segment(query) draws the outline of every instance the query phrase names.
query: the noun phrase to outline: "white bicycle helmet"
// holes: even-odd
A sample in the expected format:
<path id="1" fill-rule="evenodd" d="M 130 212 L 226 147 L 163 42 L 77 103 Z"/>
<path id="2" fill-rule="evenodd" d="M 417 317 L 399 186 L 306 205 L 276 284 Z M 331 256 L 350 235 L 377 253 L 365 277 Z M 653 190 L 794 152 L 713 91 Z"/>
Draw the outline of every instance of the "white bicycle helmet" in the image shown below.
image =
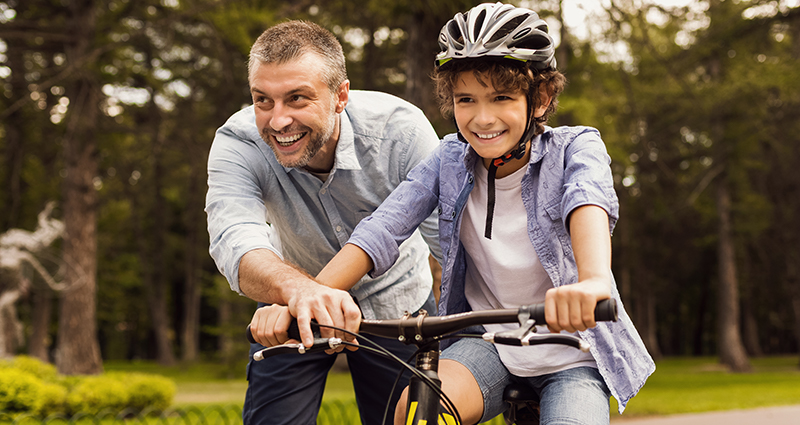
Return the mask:
<path id="1" fill-rule="evenodd" d="M 495 57 L 520 60 L 537 70 L 556 69 L 555 51 L 552 39 L 548 33 L 548 24 L 534 11 L 498 2 L 481 4 L 471 9 L 466 13 L 457 13 L 441 30 L 438 41 L 442 50 L 436 57 L 436 67 L 441 66 L 454 59 Z"/>

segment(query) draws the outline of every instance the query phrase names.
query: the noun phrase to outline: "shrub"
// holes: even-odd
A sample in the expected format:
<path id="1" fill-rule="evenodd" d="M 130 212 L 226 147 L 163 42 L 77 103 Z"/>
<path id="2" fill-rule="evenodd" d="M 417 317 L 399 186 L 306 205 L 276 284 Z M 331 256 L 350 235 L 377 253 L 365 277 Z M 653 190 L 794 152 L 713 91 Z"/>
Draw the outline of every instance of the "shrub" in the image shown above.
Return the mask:
<path id="1" fill-rule="evenodd" d="M 27 372 L 14 368 L 4 367 L 0 376 L 0 412 L 17 413 L 30 412 L 35 410 L 38 398 L 42 385 L 41 381 L 35 376 Z"/>
<path id="2" fill-rule="evenodd" d="M 40 390 L 34 413 L 41 417 L 45 417 L 57 413 L 66 413 L 66 400 L 68 391 L 64 386 L 53 383 L 43 383 Z"/>
<path id="3" fill-rule="evenodd" d="M 55 366 L 44 362 L 36 358 L 28 356 L 20 355 L 21 356 L 16 356 L 10 364 L 11 367 L 27 372 L 46 382 L 55 380 L 57 376 L 57 372 Z"/>
<path id="4" fill-rule="evenodd" d="M 74 414 L 79 412 L 97 415 L 100 411 L 107 410 L 116 413 L 126 408 L 129 398 L 128 392 L 125 385 L 119 380 L 108 376 L 88 376 L 79 381 L 71 391 L 67 394 L 66 402 L 70 412 Z"/>
<path id="5" fill-rule="evenodd" d="M 168 408 L 171 404 L 176 392 L 176 387 L 173 381 L 167 378 L 161 376 L 136 373 L 128 374 L 118 375 L 118 379 L 124 379 L 127 385 L 129 396 L 128 407 L 141 411 L 147 408 L 157 411 L 162 411 Z"/>

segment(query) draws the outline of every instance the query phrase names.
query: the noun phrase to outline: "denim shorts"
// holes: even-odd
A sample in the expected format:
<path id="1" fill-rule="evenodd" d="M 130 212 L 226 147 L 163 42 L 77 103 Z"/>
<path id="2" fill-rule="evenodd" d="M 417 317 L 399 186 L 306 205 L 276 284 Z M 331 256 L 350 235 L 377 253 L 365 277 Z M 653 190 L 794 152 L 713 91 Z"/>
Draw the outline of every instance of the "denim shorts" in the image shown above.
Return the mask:
<path id="1" fill-rule="evenodd" d="M 475 338 L 463 338 L 444 350 L 440 358 L 457 361 L 466 367 L 473 375 L 482 391 L 484 402 L 484 410 L 481 422 L 487 421 L 504 412 L 509 406 L 503 399 L 503 391 L 506 386 L 512 383 L 524 384 L 534 389 L 540 396 L 540 424 L 564 424 L 609 425 L 609 403 L 610 393 L 602 377 L 597 369 L 592 367 L 578 367 L 535 377 L 521 377 L 511 374 L 502 363 L 494 344 Z"/>

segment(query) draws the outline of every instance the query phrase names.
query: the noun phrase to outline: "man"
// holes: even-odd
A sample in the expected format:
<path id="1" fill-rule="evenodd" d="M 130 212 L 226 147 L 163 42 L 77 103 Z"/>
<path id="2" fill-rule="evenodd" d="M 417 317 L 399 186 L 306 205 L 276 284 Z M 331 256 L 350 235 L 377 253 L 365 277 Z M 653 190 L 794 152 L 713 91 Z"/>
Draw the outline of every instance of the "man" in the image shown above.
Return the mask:
<path id="1" fill-rule="evenodd" d="M 258 302 L 280 304 L 286 313 L 266 331 L 258 331 L 255 339 L 266 344 L 285 342 L 289 314 L 297 317 L 304 343 L 311 344 L 310 319 L 355 331 L 362 315 L 370 319 L 399 318 L 406 311 L 435 310 L 428 255 L 441 259 L 435 217 L 431 218 L 400 248 L 400 260 L 382 279 L 363 279 L 347 291 L 323 286 L 311 279 L 341 248 L 360 219 L 369 215 L 419 161 L 426 157 L 439 142 L 435 132 L 420 110 L 395 97 L 381 93 L 350 91 L 342 48 L 333 34 L 310 22 L 292 21 L 267 29 L 254 44 L 250 52 L 249 81 L 254 105 L 235 114 L 217 132 L 209 157 L 209 189 L 206 202 L 212 256 L 234 290 Z M 243 412 L 244 424 L 315 424 L 327 373 L 336 358 L 323 353 L 298 356 L 279 356 L 253 363 L 252 354 L 262 346 L 253 344 L 248 373 L 249 384 Z M 389 420 L 400 389 L 395 389 L 393 401 L 388 399 L 399 368 L 366 350 L 346 351 L 363 424 L 380 424 L 386 404 L 390 405 Z M 414 350 L 394 340 L 382 339 L 380 343 L 399 357 L 407 359 Z"/>

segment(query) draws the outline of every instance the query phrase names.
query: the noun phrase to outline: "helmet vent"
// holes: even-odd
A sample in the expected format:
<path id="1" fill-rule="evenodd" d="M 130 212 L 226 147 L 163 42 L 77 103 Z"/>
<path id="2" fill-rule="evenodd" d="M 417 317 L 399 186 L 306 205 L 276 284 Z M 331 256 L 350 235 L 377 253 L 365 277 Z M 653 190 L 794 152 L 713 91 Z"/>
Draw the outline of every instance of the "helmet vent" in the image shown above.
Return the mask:
<path id="1" fill-rule="evenodd" d="M 464 40 L 463 36 L 458 25 L 455 20 L 451 20 L 447 26 L 448 32 L 453 43 L 458 45 L 459 48 L 463 48 Z"/>
<path id="2" fill-rule="evenodd" d="M 545 49 L 550 46 L 551 42 L 547 37 L 539 34 L 534 33 L 534 34 L 528 36 L 520 39 L 519 41 L 514 43 L 513 47 L 520 48 L 539 50 L 540 49 Z"/>
<path id="3" fill-rule="evenodd" d="M 491 38 L 487 43 L 491 43 L 497 40 L 507 37 L 510 33 L 516 29 L 528 18 L 529 14 L 523 14 L 513 18 L 507 22 L 500 28 L 495 32 Z"/>
<path id="4" fill-rule="evenodd" d="M 473 31 L 473 34 L 477 37 L 478 34 L 481 34 L 481 30 L 486 16 L 486 11 L 484 8 L 479 14 L 476 19 Z"/>
<path id="5" fill-rule="evenodd" d="M 525 36 L 531 32 L 531 29 L 529 28 L 524 28 L 524 29 L 520 31 L 512 37 L 515 40 L 517 40 Z"/>

